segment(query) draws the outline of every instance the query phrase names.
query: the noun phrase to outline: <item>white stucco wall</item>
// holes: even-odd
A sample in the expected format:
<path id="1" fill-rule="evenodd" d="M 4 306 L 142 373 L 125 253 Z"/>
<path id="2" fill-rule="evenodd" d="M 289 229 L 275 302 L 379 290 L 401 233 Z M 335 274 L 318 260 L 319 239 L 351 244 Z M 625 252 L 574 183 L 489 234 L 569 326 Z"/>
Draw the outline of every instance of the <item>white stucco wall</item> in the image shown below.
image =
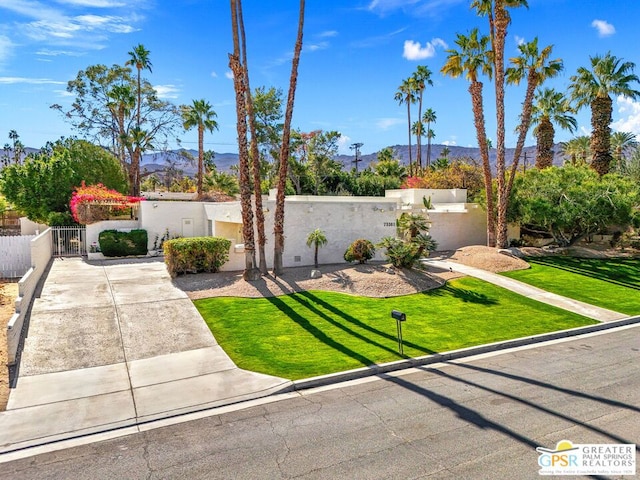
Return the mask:
<path id="1" fill-rule="evenodd" d="M 39 224 L 30 220 L 26 217 L 21 217 L 20 219 L 21 235 L 37 235 L 46 230 L 48 226 L 44 224 Z"/>
<path id="2" fill-rule="evenodd" d="M 429 233 L 438 243 L 438 250 L 454 250 L 464 246 L 475 245 L 486 245 L 487 240 L 486 233 L 486 212 L 477 204 L 464 204 L 464 210 L 453 209 L 449 210 L 444 209 L 440 210 L 430 210 L 428 214 L 431 225 Z"/>
<path id="3" fill-rule="evenodd" d="M 165 235 L 167 228 L 171 239 L 177 236 L 186 237 L 204 236 L 208 234 L 204 207 L 205 203 L 201 202 L 163 201 L 157 201 L 149 200 L 140 203 L 140 209 L 139 213 L 140 223 L 140 228 L 147 230 L 149 242 L 149 248 L 153 248 L 153 243 L 156 235 L 160 238 Z"/>
<path id="4" fill-rule="evenodd" d="M 442 203 L 467 203 L 467 189 L 397 189 L 395 190 L 387 190 L 384 197 L 391 198 L 400 198 L 405 205 L 418 206 L 423 206 L 423 198 L 430 199 L 433 204 Z"/>

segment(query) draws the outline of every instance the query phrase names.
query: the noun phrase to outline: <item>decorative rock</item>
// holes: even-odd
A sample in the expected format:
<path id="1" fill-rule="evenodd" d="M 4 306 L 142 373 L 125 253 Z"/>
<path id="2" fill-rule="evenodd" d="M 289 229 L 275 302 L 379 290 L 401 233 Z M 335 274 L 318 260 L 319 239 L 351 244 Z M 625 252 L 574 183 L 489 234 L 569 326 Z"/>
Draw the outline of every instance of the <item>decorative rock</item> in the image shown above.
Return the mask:
<path id="1" fill-rule="evenodd" d="M 243 274 L 243 278 L 245 281 L 254 282 L 260 280 L 262 277 L 261 273 L 259 269 L 255 268 L 244 272 Z"/>
<path id="2" fill-rule="evenodd" d="M 310 278 L 314 279 L 321 278 L 322 276 L 322 274 L 320 270 L 314 269 L 312 270 L 311 271 Z"/>
<path id="3" fill-rule="evenodd" d="M 395 275 L 396 273 L 395 269 L 391 268 L 387 268 L 386 271 L 387 274 Z"/>

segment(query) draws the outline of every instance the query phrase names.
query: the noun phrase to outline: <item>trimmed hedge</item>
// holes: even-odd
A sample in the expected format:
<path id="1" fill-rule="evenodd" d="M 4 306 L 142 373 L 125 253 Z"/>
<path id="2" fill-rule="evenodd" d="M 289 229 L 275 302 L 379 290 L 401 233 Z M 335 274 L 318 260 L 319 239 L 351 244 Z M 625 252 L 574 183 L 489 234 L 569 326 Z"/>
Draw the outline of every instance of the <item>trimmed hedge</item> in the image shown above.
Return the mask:
<path id="1" fill-rule="evenodd" d="M 147 250 L 148 240 L 147 231 L 143 229 L 135 229 L 128 232 L 120 232 L 116 230 L 105 230 L 99 233 L 99 240 L 100 250 L 105 257 L 114 257 L 134 255 L 147 255 Z"/>
<path id="2" fill-rule="evenodd" d="M 165 241 L 163 246 L 165 263 L 170 274 L 173 278 L 177 275 L 187 273 L 210 272 L 217 272 L 221 266 L 228 261 L 231 241 L 223 238 L 215 237 L 192 237 L 188 238 L 179 238 Z"/>

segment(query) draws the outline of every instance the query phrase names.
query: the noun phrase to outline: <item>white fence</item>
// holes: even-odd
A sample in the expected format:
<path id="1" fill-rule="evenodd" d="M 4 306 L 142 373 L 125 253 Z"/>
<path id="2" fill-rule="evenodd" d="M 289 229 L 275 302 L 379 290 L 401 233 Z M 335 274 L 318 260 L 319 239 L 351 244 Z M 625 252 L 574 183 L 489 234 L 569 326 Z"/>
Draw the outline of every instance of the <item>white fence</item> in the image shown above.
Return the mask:
<path id="1" fill-rule="evenodd" d="M 4 236 L 0 237 L 0 278 L 20 278 L 28 271 L 31 266 L 31 249 L 30 242 L 37 236 L 33 235 L 26 235 L 24 236 Z"/>
<path id="2" fill-rule="evenodd" d="M 8 364 L 15 364 L 16 358 L 22 334 L 23 326 L 27 312 L 35 291 L 40 280 L 50 261 L 52 254 L 52 240 L 51 229 L 47 229 L 41 234 L 37 236 L 30 241 L 31 257 L 31 265 L 28 271 L 19 281 L 19 295 L 15 303 L 16 307 L 16 311 L 7 324 L 7 340 Z"/>

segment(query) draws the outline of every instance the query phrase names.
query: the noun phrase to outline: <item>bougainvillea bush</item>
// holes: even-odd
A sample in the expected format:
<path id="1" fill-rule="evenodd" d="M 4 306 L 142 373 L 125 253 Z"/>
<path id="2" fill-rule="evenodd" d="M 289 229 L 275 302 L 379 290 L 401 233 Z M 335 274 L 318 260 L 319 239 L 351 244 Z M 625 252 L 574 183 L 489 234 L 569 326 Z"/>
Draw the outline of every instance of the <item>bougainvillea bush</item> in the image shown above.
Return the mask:
<path id="1" fill-rule="evenodd" d="M 70 207 L 74 220 L 80 224 L 89 224 L 108 219 L 112 215 L 116 213 L 123 214 L 130 212 L 132 207 L 145 199 L 141 197 L 134 197 L 125 195 L 115 190 L 109 189 L 102 184 L 91 185 L 87 186 L 83 180 L 81 187 L 76 187 L 70 202 Z"/>

